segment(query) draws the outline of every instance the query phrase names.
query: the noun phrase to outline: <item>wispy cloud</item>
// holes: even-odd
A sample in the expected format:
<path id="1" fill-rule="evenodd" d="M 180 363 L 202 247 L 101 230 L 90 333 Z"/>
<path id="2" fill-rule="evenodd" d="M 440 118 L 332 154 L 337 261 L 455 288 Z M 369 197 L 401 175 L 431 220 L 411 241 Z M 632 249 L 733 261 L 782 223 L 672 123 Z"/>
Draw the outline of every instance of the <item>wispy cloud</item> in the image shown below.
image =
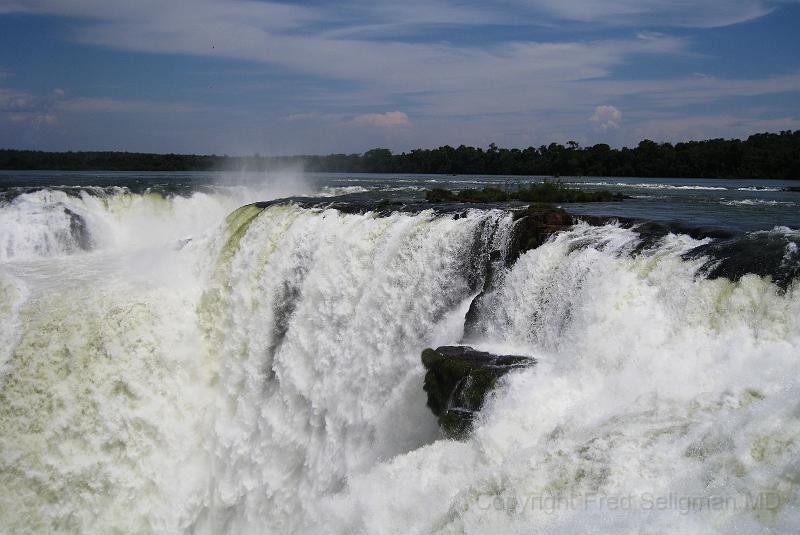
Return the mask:
<path id="1" fill-rule="evenodd" d="M 716 114 L 703 114 L 691 116 L 681 115 L 661 115 L 647 119 L 635 127 L 632 132 L 636 139 L 677 140 L 698 140 L 713 137 L 727 137 L 734 136 L 745 137 L 756 132 L 800 129 L 800 120 L 792 117 L 763 118 L 750 110 L 742 110 L 740 114 L 735 115 L 726 113 Z"/>
<path id="2" fill-rule="evenodd" d="M 636 97 L 648 102 L 655 107 L 675 107 L 700 104 L 728 98 L 763 96 L 789 92 L 800 92 L 800 72 L 759 78 L 724 78 L 709 76 L 694 76 L 663 80 L 598 80 L 592 82 L 591 87 L 595 94 L 608 98 L 612 97 L 623 98 Z"/>
<path id="3" fill-rule="evenodd" d="M 199 106 L 177 103 L 134 100 L 121 100 L 108 97 L 75 97 L 73 98 L 62 98 L 55 107 L 56 111 L 68 113 L 182 113 L 203 111 L 209 108 Z"/>
<path id="4" fill-rule="evenodd" d="M 160 114 L 183 113 L 206 111 L 210 108 L 177 103 L 114 99 L 109 97 L 71 97 L 64 89 L 56 88 L 42 96 L 0 87 L 0 116 L 17 125 L 52 126 L 59 124 L 62 116 L 72 114 L 145 113 Z"/>
<path id="5" fill-rule="evenodd" d="M 118 4 L 92 0 L 70 3 L 42 0 L 25 3 L 28 10 L 91 18 L 93 22 L 82 27 L 73 37 L 81 42 L 152 53 L 177 53 L 258 61 L 313 75 L 359 84 L 346 94 L 328 96 L 330 104 L 339 98 L 345 106 L 377 107 L 402 97 L 418 111 L 440 115 L 464 115 L 479 109 L 484 113 L 524 111 L 537 107 L 530 99 L 531 90 L 543 95 L 563 93 L 558 84 L 607 77 L 612 69 L 640 55 L 682 54 L 687 48 L 687 40 L 663 34 L 648 34 L 646 40 L 631 33 L 627 39 L 547 42 L 515 40 L 498 43 L 459 45 L 440 42 L 407 42 L 400 40 L 347 38 L 348 10 L 363 7 L 368 19 L 378 24 L 485 24 L 487 20 L 501 20 L 503 16 L 485 14 L 483 8 L 460 7 L 444 2 L 411 5 L 346 3 L 333 14 L 326 8 L 311 8 L 239 0 L 227 2 L 176 0 L 155 8 L 152 2 Z M 342 29 L 338 33 L 308 32 L 322 23 Z"/>
<path id="6" fill-rule="evenodd" d="M 0 87 L 0 117 L 17 125 L 27 124 L 37 126 L 43 126 L 54 125 L 58 123 L 58 115 L 52 111 L 56 102 L 60 95 L 57 91 L 45 96 L 37 96 L 26 92 Z"/>
<path id="7" fill-rule="evenodd" d="M 392 128 L 408 126 L 411 124 L 407 114 L 400 111 L 392 111 L 383 113 L 372 113 L 360 115 L 353 119 L 353 123 L 359 126 L 371 126 L 385 128 Z"/>
<path id="8" fill-rule="evenodd" d="M 476 101 L 482 101 L 482 113 L 497 113 L 529 110 L 537 106 L 521 88 L 535 90 L 546 103 L 548 94 L 563 94 L 565 82 L 607 78 L 613 69 L 643 55 L 687 54 L 688 40 L 657 32 L 631 32 L 628 38 L 587 41 L 554 41 L 516 40 L 497 43 L 458 45 L 437 41 L 412 41 L 358 38 L 359 28 L 387 26 L 518 24 L 535 11 L 574 20 L 637 17 L 655 17 L 666 26 L 676 13 L 714 14 L 728 5 L 728 12 L 760 13 L 769 8 L 767 0 L 697 0 L 689 10 L 687 0 L 614 0 L 600 4 L 584 0 L 514 2 L 520 17 L 508 9 L 442 1 L 402 3 L 353 0 L 332 6 L 307 7 L 247 0 L 175 0 L 165 3 L 152 0 L 124 3 L 89 0 L 66 2 L 55 0 L 16 0 L 3 8 L 34 13 L 47 13 L 89 19 L 73 36 L 77 41 L 115 48 L 153 53 L 175 53 L 248 60 L 277 65 L 307 74 L 358 83 L 357 90 L 333 98 L 358 99 L 363 107 L 374 107 L 402 96 L 421 111 L 443 115 L 474 113 Z"/>
<path id="9" fill-rule="evenodd" d="M 537 10 L 544 14 L 565 20 L 616 26 L 698 27 L 703 28 L 726 26 L 759 18 L 771 12 L 782 0 L 605 0 L 601 2 L 590 0 L 519 0 L 518 5 Z"/>
<path id="10" fill-rule="evenodd" d="M 633 38 L 627 43 L 601 42 L 584 45 L 573 42 L 510 41 L 491 46 L 454 46 L 434 40 L 430 42 L 356 38 L 369 20 L 369 27 L 410 25 L 416 28 L 427 25 L 482 25 L 494 23 L 521 23 L 507 11 L 459 5 L 446 2 L 413 2 L 409 4 L 352 2 L 338 4 L 335 10 L 329 7 L 313 8 L 247 0 L 220 1 L 214 0 L 156 2 L 149 0 L 133 3 L 121 3 L 92 0 L 65 2 L 54 0 L 19 0 L 5 7 L 32 13 L 46 13 L 83 18 L 94 21 L 81 27 L 73 36 L 78 41 L 116 48 L 155 53 L 176 53 L 250 60 L 275 64 L 318 75 L 366 81 L 388 80 L 394 83 L 406 81 L 405 85 L 421 91 L 455 77 L 458 81 L 476 77 L 488 67 L 506 74 L 528 73 L 532 76 L 546 74 L 575 79 L 602 75 L 608 66 L 619 62 L 624 56 L 635 52 L 667 53 L 681 50 L 683 41 L 663 35 L 637 45 Z M 445 68 L 450 76 L 438 76 Z"/>
<path id="11" fill-rule="evenodd" d="M 318 137 L 321 145 L 344 131 L 359 143 L 404 142 L 413 143 L 511 139 L 516 145 L 537 138 L 579 138 L 581 133 L 626 139 L 645 127 L 650 110 L 676 112 L 680 108 L 732 99 L 800 91 L 800 74 L 788 71 L 760 76 L 695 76 L 675 71 L 663 75 L 651 68 L 630 77 L 631 65 L 699 59 L 694 28 L 722 27 L 760 18 L 792 0 L 505 0 L 488 5 L 474 0 L 411 0 L 407 2 L 355 0 L 294 4 L 252 0 L 142 0 L 135 2 L 111 2 L 104 0 L 0 0 L 0 13 L 62 16 L 71 20 L 66 37 L 74 44 L 151 54 L 188 55 L 244 65 L 257 71 L 287 73 L 305 82 L 281 93 L 271 86 L 264 93 L 259 114 L 226 98 L 225 87 L 220 92 L 217 118 L 253 129 L 247 138 L 258 138 L 277 123 L 303 141 Z M 168 95 L 159 100 L 127 94 L 78 95 L 66 85 L 66 91 L 43 94 L 0 88 L 0 114 L 8 121 L 54 127 L 70 117 L 117 116 L 201 116 L 208 108 Z M 776 116 L 791 124 L 791 113 L 753 116 L 748 124 L 778 125 Z M 723 123 L 716 114 L 720 128 L 738 128 L 734 122 Z"/>

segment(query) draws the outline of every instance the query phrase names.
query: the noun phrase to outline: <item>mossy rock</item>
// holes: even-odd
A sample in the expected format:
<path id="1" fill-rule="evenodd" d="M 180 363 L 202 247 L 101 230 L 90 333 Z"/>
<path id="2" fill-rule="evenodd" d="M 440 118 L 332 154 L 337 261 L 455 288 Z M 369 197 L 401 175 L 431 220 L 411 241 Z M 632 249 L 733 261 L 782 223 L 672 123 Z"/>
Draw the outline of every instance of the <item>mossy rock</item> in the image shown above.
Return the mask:
<path id="1" fill-rule="evenodd" d="M 424 383 L 424 389 L 427 394 L 429 408 L 438 417 L 439 425 L 448 437 L 458 439 L 464 438 L 471 431 L 474 414 L 482 408 L 486 397 L 495 387 L 498 379 L 510 371 L 535 364 L 535 360 L 529 357 L 514 355 L 496 355 L 486 352 L 478 351 L 468 346 L 442 346 L 434 350 L 430 348 L 423 350 L 421 358 L 427 371 Z"/>
<path id="2" fill-rule="evenodd" d="M 453 202 L 457 199 L 454 193 L 446 189 L 442 188 L 434 188 L 426 192 L 425 196 L 427 201 L 434 203 L 449 202 Z"/>

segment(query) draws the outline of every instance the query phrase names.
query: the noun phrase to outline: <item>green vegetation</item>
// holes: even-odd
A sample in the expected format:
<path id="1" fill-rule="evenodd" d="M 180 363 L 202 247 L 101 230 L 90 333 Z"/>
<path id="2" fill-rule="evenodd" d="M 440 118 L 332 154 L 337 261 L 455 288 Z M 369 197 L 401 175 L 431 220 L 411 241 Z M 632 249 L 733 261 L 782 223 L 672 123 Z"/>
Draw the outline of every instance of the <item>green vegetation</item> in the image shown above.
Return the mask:
<path id="1" fill-rule="evenodd" d="M 466 189 L 454 193 L 448 189 L 436 188 L 426 192 L 426 199 L 432 203 L 447 202 L 490 203 L 517 201 L 533 203 L 603 202 L 619 201 L 627 197 L 619 193 L 615 194 L 605 190 L 594 192 L 589 192 L 567 187 L 559 181 L 545 181 L 541 183 L 533 183 L 526 186 L 519 186 L 516 190 L 507 192 L 495 187 L 486 187 L 482 189 Z"/>
<path id="2" fill-rule="evenodd" d="M 380 148 L 361 154 L 334 154 L 323 156 L 234 157 L 210 155 L 151 154 L 119 152 L 74 152 L 56 153 L 14 150 L 0 150 L 0 169 L 33 170 L 90 170 L 177 171 L 238 170 L 261 171 L 302 165 L 306 171 L 468 174 L 557 176 L 619 176 L 697 178 L 753 178 L 800 179 L 800 130 L 751 135 L 747 140 L 729 139 L 715 139 L 672 144 L 643 140 L 636 147 L 615 149 L 604 143 L 582 148 L 574 140 L 565 145 L 554 143 L 537 147 L 505 149 L 492 144 L 486 149 L 464 146 L 444 146 L 434 149 L 417 149 L 399 154 Z"/>

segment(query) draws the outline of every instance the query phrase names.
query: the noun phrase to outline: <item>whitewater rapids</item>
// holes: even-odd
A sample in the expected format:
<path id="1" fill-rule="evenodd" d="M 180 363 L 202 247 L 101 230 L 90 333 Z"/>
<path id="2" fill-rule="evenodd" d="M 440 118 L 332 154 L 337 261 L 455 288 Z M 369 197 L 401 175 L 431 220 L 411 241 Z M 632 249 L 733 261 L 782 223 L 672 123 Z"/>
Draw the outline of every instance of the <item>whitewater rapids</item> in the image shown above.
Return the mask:
<path id="1" fill-rule="evenodd" d="M 43 189 L 17 196 L 0 207 L 0 532 L 9 533 L 746 533 L 800 532 L 800 299 L 795 285 L 782 292 L 767 278 L 749 275 L 736 282 L 702 276 L 703 258 L 685 259 L 681 255 L 705 242 L 672 233 L 643 250 L 634 229 L 579 224 L 503 267 L 514 221 L 504 210 L 470 210 L 464 217 L 437 213 L 351 214 L 284 203 L 265 207 L 245 203 L 289 194 L 243 190 L 175 196 L 88 189 L 72 192 Z M 538 366 L 507 375 L 478 417 L 473 435 L 462 443 L 443 439 L 425 402 L 420 351 L 426 347 L 464 342 L 485 350 L 535 356 Z M 477 322 L 465 331 L 465 315 L 483 288 Z M 497 251 L 502 259 L 488 272 L 484 260 Z"/>

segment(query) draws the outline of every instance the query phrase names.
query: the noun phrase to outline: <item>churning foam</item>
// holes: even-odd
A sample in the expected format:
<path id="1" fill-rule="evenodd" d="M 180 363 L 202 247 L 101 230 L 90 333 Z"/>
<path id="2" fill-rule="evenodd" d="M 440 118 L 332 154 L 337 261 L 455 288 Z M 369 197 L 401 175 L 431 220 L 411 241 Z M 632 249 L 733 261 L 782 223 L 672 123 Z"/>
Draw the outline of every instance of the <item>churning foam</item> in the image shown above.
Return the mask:
<path id="1" fill-rule="evenodd" d="M 463 219 L 427 212 L 381 217 L 283 206 L 239 208 L 215 230 L 179 249 L 166 245 L 174 235 L 201 236 L 210 219 L 184 225 L 178 208 L 165 209 L 170 237 L 154 234 L 139 269 L 124 268 L 142 256 L 138 247 L 118 248 L 3 265 L 1 316 L 16 327 L 0 333 L 11 345 L 0 392 L 0 521 L 10 532 L 301 533 L 530 533 L 794 532 L 798 530 L 800 301 L 792 287 L 783 295 L 766 279 L 748 275 L 735 283 L 698 276 L 703 260 L 680 259 L 698 241 L 672 234 L 650 249 L 634 254 L 639 237 L 628 228 L 579 225 L 520 257 L 511 269 L 497 271 L 467 341 L 487 350 L 524 352 L 540 360 L 536 367 L 506 376 L 480 415 L 474 435 L 463 442 L 442 440 L 425 402 L 419 353 L 426 346 L 462 342 L 467 307 L 484 286 L 484 258 L 507 245 L 512 219 L 502 211 L 470 211 Z M 121 216 L 108 243 L 141 243 Z"/>

